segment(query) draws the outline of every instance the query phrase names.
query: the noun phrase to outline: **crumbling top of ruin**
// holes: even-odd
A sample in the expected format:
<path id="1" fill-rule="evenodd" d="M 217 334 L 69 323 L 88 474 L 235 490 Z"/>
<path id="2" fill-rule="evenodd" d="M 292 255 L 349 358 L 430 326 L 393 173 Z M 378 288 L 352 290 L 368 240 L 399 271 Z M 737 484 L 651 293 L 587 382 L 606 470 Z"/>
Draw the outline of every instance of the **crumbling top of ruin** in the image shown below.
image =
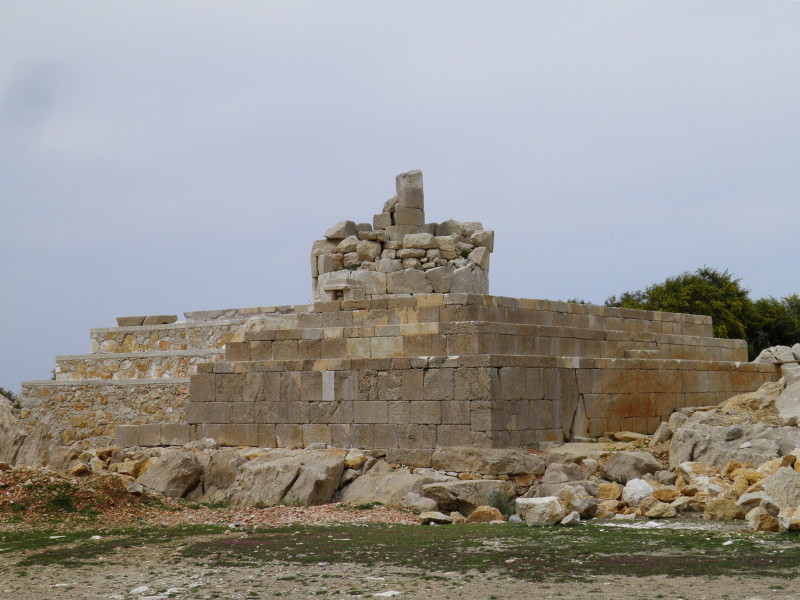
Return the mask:
<path id="1" fill-rule="evenodd" d="M 391 294 L 448 293 L 459 292 L 489 294 L 489 255 L 493 250 L 494 232 L 483 228 L 481 223 L 450 220 L 440 223 L 425 223 L 422 172 L 416 169 L 396 176 L 396 194 L 385 203 L 381 213 L 374 215 L 372 224 L 341 221 L 326 231 L 323 239 L 314 242 L 311 254 L 312 291 L 315 302 L 341 299 L 358 300 Z"/>

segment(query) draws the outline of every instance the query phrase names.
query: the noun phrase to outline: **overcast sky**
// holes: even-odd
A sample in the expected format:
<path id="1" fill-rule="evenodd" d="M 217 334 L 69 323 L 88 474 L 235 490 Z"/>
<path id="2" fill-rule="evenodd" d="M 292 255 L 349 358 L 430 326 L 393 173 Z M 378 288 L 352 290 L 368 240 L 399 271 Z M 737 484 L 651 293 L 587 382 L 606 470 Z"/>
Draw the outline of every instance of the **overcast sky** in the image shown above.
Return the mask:
<path id="1" fill-rule="evenodd" d="M 369 221 L 394 192 L 394 176 L 401 171 L 423 169 L 428 221 L 477 220 L 497 232 L 489 288 L 497 295 L 558 299 L 579 298 L 595 302 L 705 265 L 734 272 L 755 298 L 800 293 L 800 1 L 721 1 L 329 2 L 49 2 L 0 0 L 0 282 L 0 385 L 18 391 L 20 380 L 49 378 L 55 355 L 88 353 L 90 328 L 114 326 L 116 316 L 309 302 L 310 296 L 309 249 L 326 228 L 341 220 Z"/>

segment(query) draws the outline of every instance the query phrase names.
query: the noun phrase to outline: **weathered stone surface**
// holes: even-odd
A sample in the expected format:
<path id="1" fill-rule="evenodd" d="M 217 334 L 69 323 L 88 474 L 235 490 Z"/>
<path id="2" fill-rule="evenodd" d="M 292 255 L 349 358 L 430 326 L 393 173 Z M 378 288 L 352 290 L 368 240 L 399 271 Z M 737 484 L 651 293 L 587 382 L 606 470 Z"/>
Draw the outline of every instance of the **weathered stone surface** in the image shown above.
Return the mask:
<path id="1" fill-rule="evenodd" d="M 420 513 L 419 517 L 421 524 L 431 524 L 444 525 L 453 523 L 453 517 L 437 511 L 428 511 L 426 512 Z"/>
<path id="2" fill-rule="evenodd" d="M 433 293 L 433 287 L 423 271 L 415 269 L 405 269 L 387 274 L 387 293 L 391 294 L 416 293 Z"/>
<path id="3" fill-rule="evenodd" d="M 470 514 L 476 507 L 487 503 L 495 496 L 503 496 L 510 499 L 514 494 L 514 488 L 512 483 L 508 481 L 492 480 L 467 480 L 427 484 L 423 486 L 422 494 L 436 501 L 440 509 L 451 511 L 456 510 L 464 514 Z"/>
<path id="4" fill-rule="evenodd" d="M 384 467 L 374 468 L 342 489 L 338 495 L 337 499 L 344 503 L 357 505 L 372 502 L 380 502 L 387 506 L 394 507 L 404 507 L 403 499 L 406 494 L 413 492 L 424 496 L 423 487 L 438 480 L 452 481 L 452 479 L 431 473 L 423 475 L 413 474 L 405 469 L 394 471 L 384 463 L 378 463 L 385 465 L 389 469 L 387 473 Z"/>
<path id="5" fill-rule="evenodd" d="M 750 510 L 745 517 L 748 523 L 748 528 L 752 531 L 759 531 L 780 532 L 782 529 L 779 519 L 767 512 L 763 507 L 759 506 Z"/>
<path id="6" fill-rule="evenodd" d="M 350 235 L 339 242 L 337 248 L 337 252 L 344 254 L 348 253 L 352 253 L 357 251 L 359 239 L 356 235 Z"/>
<path id="7" fill-rule="evenodd" d="M 373 261 L 380 256 L 382 249 L 380 243 L 374 241 L 364 240 L 360 240 L 357 245 L 357 250 L 356 250 L 358 257 L 361 261 Z"/>
<path id="8" fill-rule="evenodd" d="M 622 496 L 622 501 L 629 506 L 636 507 L 642 499 L 651 495 L 655 490 L 650 484 L 643 480 L 637 478 L 628 481 L 623 489 Z"/>
<path id="9" fill-rule="evenodd" d="M 484 270 L 489 270 L 489 260 L 490 254 L 488 249 L 484 247 L 479 247 L 470 252 L 467 258 L 474 263 L 479 267 Z"/>
<path id="10" fill-rule="evenodd" d="M 571 512 L 560 521 L 560 525 L 565 526 L 574 526 L 579 524 L 581 520 L 579 513 L 575 511 Z"/>
<path id="11" fill-rule="evenodd" d="M 435 267 L 426 271 L 426 275 L 435 293 L 450 293 L 454 270 L 451 267 L 441 266 L 439 267 Z"/>
<path id="12" fill-rule="evenodd" d="M 529 526 L 542 526 L 553 525 L 560 522 L 567 514 L 557 497 L 551 496 L 552 497 L 534 498 L 516 498 L 516 511 Z"/>
<path id="13" fill-rule="evenodd" d="M 625 451 L 614 453 L 602 466 L 601 471 L 603 477 L 613 481 L 626 482 L 632 479 L 641 478 L 646 474 L 651 474 L 663 468 L 663 465 L 651 454 L 643 452 Z"/>
<path id="14" fill-rule="evenodd" d="M 299 505 L 313 505 L 329 502 L 338 487 L 344 467 L 344 452 L 321 450 L 292 450 L 274 449 L 240 466 L 233 484 L 228 490 L 227 495 L 229 502 L 235 506 L 267 507 L 279 504 Z"/>
<path id="15" fill-rule="evenodd" d="M 578 442 L 571 442 L 559 446 L 548 451 L 545 461 L 547 465 L 558 462 L 565 463 L 580 463 L 587 458 L 598 460 L 609 454 L 614 448 L 613 444 Z"/>
<path id="16" fill-rule="evenodd" d="M 598 499 L 585 493 L 582 493 L 572 488 L 564 486 L 558 493 L 557 496 L 562 505 L 567 512 L 576 511 L 582 519 L 588 519 L 593 518 L 597 510 Z"/>
<path id="17" fill-rule="evenodd" d="M 673 518 L 677 516 L 677 510 L 669 504 L 659 501 L 657 501 L 645 510 L 644 516 L 648 518 Z"/>
<path id="18" fill-rule="evenodd" d="M 355 222 L 351 221 L 342 221 L 325 231 L 324 237 L 330 240 L 341 240 L 346 238 L 349 236 L 357 236 L 357 230 Z"/>
<path id="19" fill-rule="evenodd" d="M 541 481 L 544 484 L 561 483 L 586 479 L 586 474 L 576 463 L 552 463 L 547 466 Z"/>
<path id="20" fill-rule="evenodd" d="M 418 233 L 414 234 L 407 234 L 403 239 L 403 248 L 408 249 L 431 249 L 438 248 L 438 243 L 434 235 L 426 233 Z"/>
<path id="21" fill-rule="evenodd" d="M 730 436 L 731 423 L 719 414 L 698 411 L 681 426 L 675 432 L 670 443 L 670 465 L 675 466 L 681 462 L 696 461 L 717 466 L 721 468 L 730 460 L 759 464 L 786 454 L 796 447 L 800 446 L 800 430 L 796 427 L 779 427 L 761 423 L 751 425 L 744 429 L 741 436 L 731 440 L 726 440 L 726 436 Z"/>
<path id="22" fill-rule="evenodd" d="M 543 460 L 537 456 L 522 449 L 497 449 L 462 447 L 443 447 L 435 450 L 432 456 L 432 467 L 439 470 L 460 472 L 477 473 L 488 475 L 499 475 L 503 474 L 512 475 L 525 474 L 542 475 L 545 469 Z"/>
<path id="23" fill-rule="evenodd" d="M 140 326 L 143 324 L 146 317 L 144 316 L 124 316 L 122 317 L 117 317 L 116 320 L 119 327 L 127 327 Z"/>
<path id="24" fill-rule="evenodd" d="M 152 492 L 175 498 L 181 498 L 197 484 L 202 473 L 200 462 L 194 453 L 186 450 L 166 450 L 158 459 L 136 482 Z"/>
<path id="25" fill-rule="evenodd" d="M 617 500 L 621 498 L 623 486 L 616 482 L 612 482 L 608 483 L 599 483 L 598 498 L 601 500 Z"/>
<path id="26" fill-rule="evenodd" d="M 173 323 L 177 321 L 177 315 L 151 315 L 145 317 L 141 325 L 147 326 L 152 325 L 160 325 Z"/>
<path id="27" fill-rule="evenodd" d="M 427 498 L 415 492 L 409 492 L 401 498 L 397 508 L 399 508 L 417 513 L 422 513 L 432 511 L 436 511 L 438 507 L 435 501 L 429 498 Z"/>
<path id="28" fill-rule="evenodd" d="M 795 507 L 800 506 L 800 473 L 789 467 L 781 467 L 772 475 L 766 477 L 760 481 L 760 486 L 773 500 L 777 504 L 781 507 Z"/>
<path id="29" fill-rule="evenodd" d="M 227 449 L 221 451 L 213 456 L 205 473 L 203 479 L 203 483 L 204 495 L 207 496 L 207 501 L 221 501 L 225 496 L 225 491 L 234 483 L 239 467 L 247 461 L 240 453 L 232 450 Z"/>
<path id="30" fill-rule="evenodd" d="M 489 523 L 493 521 L 505 521 L 505 518 L 499 510 L 492 506 L 482 505 L 477 507 L 467 516 L 467 523 Z"/>
<path id="31" fill-rule="evenodd" d="M 0 462 L 13 464 L 26 435 L 20 426 L 18 418 L 14 411 L 12 403 L 5 396 L 0 395 Z"/>
<path id="32" fill-rule="evenodd" d="M 654 446 L 667 441 L 671 438 L 673 433 L 671 428 L 667 422 L 662 422 L 654 433 L 650 440 L 649 445 Z"/>
<path id="33" fill-rule="evenodd" d="M 798 358 L 790 347 L 786 346 L 774 346 L 763 350 L 753 361 L 755 363 L 770 363 L 783 362 L 797 360 Z"/>
<path id="34" fill-rule="evenodd" d="M 775 402 L 775 406 L 781 419 L 787 424 L 796 424 L 800 418 L 800 381 L 793 383 L 784 389 Z"/>
<path id="35" fill-rule="evenodd" d="M 722 520 L 727 521 L 732 520 L 743 519 L 748 511 L 734 501 L 722 497 L 718 497 L 709 500 L 706 504 L 703 518 L 707 520 Z"/>

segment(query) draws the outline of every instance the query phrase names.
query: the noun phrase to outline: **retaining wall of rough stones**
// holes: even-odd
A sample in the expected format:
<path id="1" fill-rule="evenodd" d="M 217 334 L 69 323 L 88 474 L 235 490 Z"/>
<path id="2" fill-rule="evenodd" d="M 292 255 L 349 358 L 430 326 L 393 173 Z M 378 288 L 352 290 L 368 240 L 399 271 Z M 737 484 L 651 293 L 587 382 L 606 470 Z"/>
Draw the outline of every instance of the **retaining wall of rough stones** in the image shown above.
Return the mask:
<path id="1" fill-rule="evenodd" d="M 184 434 L 182 438 L 176 438 L 173 443 L 185 443 L 189 440 L 184 411 L 189 398 L 189 378 L 172 378 L 163 380 L 105 381 L 93 381 L 85 380 L 80 382 L 62 381 L 24 382 L 20 396 L 21 410 L 21 422 L 29 432 L 40 422 L 48 422 L 53 439 L 66 445 L 75 445 L 81 448 L 99 447 L 111 445 L 116 438 L 118 426 L 122 424 L 137 426 L 156 424 L 160 432 L 162 424 L 183 424 Z"/>

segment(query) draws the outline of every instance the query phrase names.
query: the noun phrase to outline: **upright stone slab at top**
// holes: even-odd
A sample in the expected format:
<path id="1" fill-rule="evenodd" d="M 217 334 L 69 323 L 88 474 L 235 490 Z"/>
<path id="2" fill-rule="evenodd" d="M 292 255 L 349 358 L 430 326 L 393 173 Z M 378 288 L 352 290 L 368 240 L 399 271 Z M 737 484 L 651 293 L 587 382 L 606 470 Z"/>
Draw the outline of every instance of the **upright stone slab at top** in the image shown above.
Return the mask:
<path id="1" fill-rule="evenodd" d="M 312 245 L 311 261 L 313 297 L 315 301 L 362 300 L 384 295 L 462 292 L 488 294 L 489 253 L 493 252 L 494 232 L 484 230 L 480 223 L 449 220 L 443 224 L 425 223 L 422 171 L 414 170 L 396 176 L 396 195 L 385 202 L 382 213 L 374 215 L 371 230 L 352 221 L 342 221 L 325 232 L 325 240 L 319 240 Z"/>

